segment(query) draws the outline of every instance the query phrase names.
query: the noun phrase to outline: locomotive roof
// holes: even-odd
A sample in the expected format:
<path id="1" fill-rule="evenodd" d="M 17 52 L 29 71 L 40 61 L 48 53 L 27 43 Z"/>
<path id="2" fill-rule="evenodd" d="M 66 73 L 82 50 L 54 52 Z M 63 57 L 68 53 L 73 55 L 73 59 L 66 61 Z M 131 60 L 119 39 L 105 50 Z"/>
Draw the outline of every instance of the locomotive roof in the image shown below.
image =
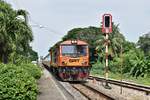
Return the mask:
<path id="1" fill-rule="evenodd" d="M 65 40 L 67 41 L 61 41 L 57 42 L 54 46 L 49 49 L 49 51 L 55 48 L 60 45 L 72 44 L 72 42 L 70 42 L 74 40 Z M 77 41 L 77 43 L 75 44 L 80 45 L 87 45 L 89 44 L 81 40 L 75 40 L 73 41 Z"/>
<path id="2" fill-rule="evenodd" d="M 71 44 L 72 44 L 72 41 L 77 41 L 76 44 L 79 45 L 85 45 L 89 44 L 85 42 L 80 40 L 66 40 L 68 41 L 64 41 L 60 43 L 60 45 Z"/>

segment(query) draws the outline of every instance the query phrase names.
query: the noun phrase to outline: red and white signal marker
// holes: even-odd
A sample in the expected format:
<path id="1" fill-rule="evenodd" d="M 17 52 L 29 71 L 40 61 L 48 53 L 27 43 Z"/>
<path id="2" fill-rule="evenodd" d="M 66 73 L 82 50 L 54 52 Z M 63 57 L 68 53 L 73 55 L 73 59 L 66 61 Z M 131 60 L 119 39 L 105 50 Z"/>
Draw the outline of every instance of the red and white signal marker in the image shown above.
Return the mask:
<path id="1" fill-rule="evenodd" d="M 112 15 L 110 14 L 104 14 L 102 18 L 102 32 L 105 33 L 112 33 Z"/>
<path id="2" fill-rule="evenodd" d="M 108 65 L 108 48 L 109 44 L 108 46 L 109 41 L 108 43 L 109 39 L 109 33 L 112 33 L 112 15 L 110 14 L 104 14 L 102 17 L 102 31 L 105 35 L 105 48 L 106 46 L 105 53 L 105 57 L 106 55 L 105 59 L 106 57 L 105 64 L 105 82 L 106 80 L 105 84 L 105 88 L 107 89 L 111 89 L 111 88 L 108 84 L 108 71 L 109 73 L 108 68 L 109 70 Z"/>

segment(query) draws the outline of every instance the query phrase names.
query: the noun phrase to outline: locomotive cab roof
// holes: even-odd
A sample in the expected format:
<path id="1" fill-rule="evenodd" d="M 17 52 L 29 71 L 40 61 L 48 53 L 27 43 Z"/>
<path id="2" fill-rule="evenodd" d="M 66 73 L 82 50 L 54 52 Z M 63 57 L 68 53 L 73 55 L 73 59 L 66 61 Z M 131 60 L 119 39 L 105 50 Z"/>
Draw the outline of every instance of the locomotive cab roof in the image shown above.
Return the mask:
<path id="1" fill-rule="evenodd" d="M 67 40 L 62 42 L 61 41 L 60 45 L 72 44 L 81 45 L 87 45 L 89 44 L 85 42 L 80 40 Z"/>
<path id="2" fill-rule="evenodd" d="M 75 40 L 71 40 L 61 41 L 57 42 L 54 46 L 49 49 L 49 51 L 50 51 L 56 48 L 60 45 L 70 45 L 68 44 L 72 45 L 70 44 L 81 45 L 88 45 L 88 43 L 84 41 L 80 40 L 77 40 L 73 39 Z"/>

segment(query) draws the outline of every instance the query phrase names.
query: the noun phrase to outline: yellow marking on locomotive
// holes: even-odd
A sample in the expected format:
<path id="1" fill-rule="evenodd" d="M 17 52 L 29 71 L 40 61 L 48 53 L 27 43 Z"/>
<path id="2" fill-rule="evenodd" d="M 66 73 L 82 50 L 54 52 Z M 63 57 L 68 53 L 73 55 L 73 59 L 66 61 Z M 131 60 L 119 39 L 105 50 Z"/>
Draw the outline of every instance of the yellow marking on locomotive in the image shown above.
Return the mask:
<path id="1" fill-rule="evenodd" d="M 83 58 L 81 57 L 77 58 L 70 58 L 67 62 L 67 66 L 82 66 L 83 60 Z"/>
<path id="2" fill-rule="evenodd" d="M 79 62 L 79 59 L 69 59 L 69 61 L 70 63 Z"/>

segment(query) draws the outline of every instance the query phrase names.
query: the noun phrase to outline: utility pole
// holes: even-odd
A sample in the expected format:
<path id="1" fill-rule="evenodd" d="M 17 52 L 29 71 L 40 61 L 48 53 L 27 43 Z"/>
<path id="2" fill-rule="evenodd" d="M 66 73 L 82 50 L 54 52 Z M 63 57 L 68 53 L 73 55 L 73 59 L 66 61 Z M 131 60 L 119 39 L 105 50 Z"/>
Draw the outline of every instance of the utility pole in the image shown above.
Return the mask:
<path id="1" fill-rule="evenodd" d="M 102 31 L 105 35 L 105 60 L 106 58 L 105 63 L 105 86 L 103 86 L 107 89 L 111 89 L 111 88 L 108 83 L 108 74 L 109 70 L 107 69 L 109 69 L 108 64 L 108 51 L 109 37 L 109 33 L 112 33 L 112 18 L 111 14 L 105 14 L 104 13 L 103 17 L 102 21 L 103 19 L 102 26 Z"/>

